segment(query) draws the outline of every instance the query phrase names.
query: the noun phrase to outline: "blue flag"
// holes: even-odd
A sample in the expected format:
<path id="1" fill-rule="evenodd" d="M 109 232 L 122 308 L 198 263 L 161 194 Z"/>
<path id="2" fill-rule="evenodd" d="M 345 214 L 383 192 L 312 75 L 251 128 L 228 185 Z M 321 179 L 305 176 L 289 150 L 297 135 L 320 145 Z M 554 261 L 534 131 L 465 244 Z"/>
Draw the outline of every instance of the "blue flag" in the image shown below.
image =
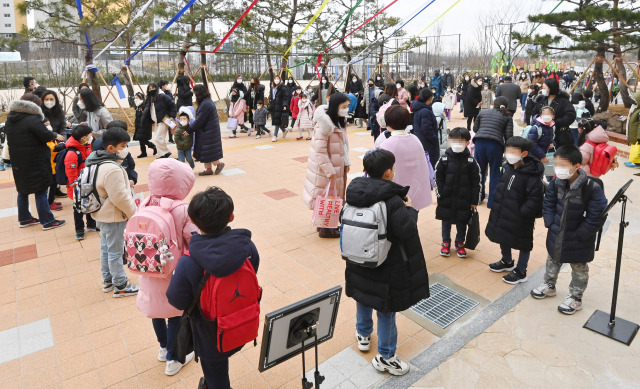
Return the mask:
<path id="1" fill-rule="evenodd" d="M 126 96 L 123 89 L 118 77 L 115 77 L 111 85 L 115 85 L 116 88 L 120 99 L 125 99 L 126 97 Z"/>

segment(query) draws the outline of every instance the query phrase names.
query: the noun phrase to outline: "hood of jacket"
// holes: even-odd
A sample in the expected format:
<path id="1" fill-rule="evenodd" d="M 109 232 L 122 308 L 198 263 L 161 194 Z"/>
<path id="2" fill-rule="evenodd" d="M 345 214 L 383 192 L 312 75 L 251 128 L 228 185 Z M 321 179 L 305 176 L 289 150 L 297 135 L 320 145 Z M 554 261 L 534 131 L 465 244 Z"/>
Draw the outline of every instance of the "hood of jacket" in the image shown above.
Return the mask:
<path id="1" fill-rule="evenodd" d="M 522 159 L 524 163 L 519 168 L 515 169 L 520 173 L 529 175 L 534 176 L 542 177 L 544 173 L 545 168 L 543 163 L 538 159 L 533 156 L 528 156 Z M 513 165 L 508 165 L 513 169 Z"/>
<path id="2" fill-rule="evenodd" d="M 88 148 L 86 147 L 90 147 L 90 144 L 85 145 L 76 140 L 74 137 L 70 136 L 65 143 L 67 148 L 72 147 L 78 149 L 79 151 Z"/>
<path id="3" fill-rule="evenodd" d="M 590 132 L 586 134 L 585 139 L 586 137 L 586 140 L 597 144 L 602 143 L 608 142 L 609 138 L 609 137 L 606 132 L 602 126 L 598 125 L 597 127 Z"/>
<path id="4" fill-rule="evenodd" d="M 45 118 L 41 108 L 36 104 L 30 101 L 24 100 L 14 100 L 9 103 L 9 107 L 10 115 L 15 113 L 16 114 L 21 114 L 38 115 L 43 122 Z M 14 116 L 23 116 L 21 115 L 11 115 Z"/>
<path id="5" fill-rule="evenodd" d="M 148 172 L 148 184 L 149 190 L 152 196 L 157 196 L 170 198 L 174 200 L 181 200 L 185 199 L 193 187 L 195 182 L 195 176 L 192 169 L 186 164 L 174 159 L 165 158 L 161 159 L 157 159 L 151 163 Z"/>
<path id="6" fill-rule="evenodd" d="M 358 177 L 353 180 L 348 187 L 346 194 L 346 202 L 352 206 L 361 207 L 368 207 L 380 201 L 385 201 L 395 196 L 405 197 L 409 190 L 408 186 L 404 187 L 392 181 L 372 178 Z"/>
<path id="7" fill-rule="evenodd" d="M 195 116 L 195 111 L 193 107 L 191 106 L 183 106 L 179 109 L 178 114 L 178 115 L 181 113 L 186 113 L 188 116 L 190 121 L 194 120 Z"/>
<path id="8" fill-rule="evenodd" d="M 427 109 L 432 110 L 432 106 L 430 106 L 423 102 L 416 100 L 411 103 L 411 109 L 414 113 L 418 111 L 423 109 Z"/>
<path id="9" fill-rule="evenodd" d="M 103 162 L 108 161 L 112 161 L 121 164 L 122 160 L 118 158 L 116 154 L 111 153 L 104 150 L 97 150 L 92 152 L 85 162 L 85 166 L 89 166 Z"/>
<path id="10" fill-rule="evenodd" d="M 572 98 L 570 96 L 566 91 L 562 91 L 562 90 L 556 95 L 556 99 L 559 98 L 563 98 L 569 100 Z"/>
<path id="11" fill-rule="evenodd" d="M 251 232 L 245 229 L 232 229 L 228 227 L 219 234 L 204 235 L 196 234 L 192 235 L 189 245 L 189 254 L 193 259 L 197 263 L 213 276 L 220 277 L 224 277 L 232 274 L 240 268 L 247 258 L 252 255 Z"/>
<path id="12" fill-rule="evenodd" d="M 313 117 L 313 121 L 319 124 L 319 126 L 315 128 L 318 129 L 324 133 L 331 133 L 337 126 L 333 123 L 331 119 L 327 113 L 328 105 L 320 105 L 316 110 Z"/>

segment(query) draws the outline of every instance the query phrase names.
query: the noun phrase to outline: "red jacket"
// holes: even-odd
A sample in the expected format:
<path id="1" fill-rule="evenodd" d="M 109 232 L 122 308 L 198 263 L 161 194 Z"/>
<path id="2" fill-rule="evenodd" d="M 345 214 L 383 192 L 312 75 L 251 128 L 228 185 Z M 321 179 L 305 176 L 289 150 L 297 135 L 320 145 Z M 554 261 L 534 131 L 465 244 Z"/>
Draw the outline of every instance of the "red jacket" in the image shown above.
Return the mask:
<path id="1" fill-rule="evenodd" d="M 294 94 L 292 97 L 290 106 L 290 110 L 292 117 L 292 118 L 297 119 L 297 118 L 299 114 L 299 107 L 298 105 L 301 98 L 301 96 L 298 96 Z"/>
<path id="2" fill-rule="evenodd" d="M 80 151 L 82 158 L 82 163 L 78 164 L 78 155 L 72 150 L 66 153 L 64 162 L 66 175 L 69 183 L 73 183 L 77 179 L 82 168 L 84 168 L 86 160 L 92 152 L 91 145 L 86 145 L 80 144 L 74 137 L 69 137 L 66 143 L 67 148 L 72 147 Z M 69 198 L 73 200 L 73 188 L 71 185 L 67 185 L 67 193 Z"/>

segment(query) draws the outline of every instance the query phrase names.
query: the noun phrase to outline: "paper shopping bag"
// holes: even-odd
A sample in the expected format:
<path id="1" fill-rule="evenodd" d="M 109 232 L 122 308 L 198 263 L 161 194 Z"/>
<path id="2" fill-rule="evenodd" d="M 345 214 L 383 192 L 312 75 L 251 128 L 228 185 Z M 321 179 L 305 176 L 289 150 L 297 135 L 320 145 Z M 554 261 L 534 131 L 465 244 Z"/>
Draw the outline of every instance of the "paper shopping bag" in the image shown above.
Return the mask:
<path id="1" fill-rule="evenodd" d="M 322 228 L 337 228 L 339 225 L 339 218 L 341 210 L 344 201 L 338 196 L 335 183 L 333 186 L 333 190 L 330 196 L 329 192 L 331 185 L 330 181 L 322 194 L 317 196 L 315 201 L 312 222 L 314 226 Z"/>

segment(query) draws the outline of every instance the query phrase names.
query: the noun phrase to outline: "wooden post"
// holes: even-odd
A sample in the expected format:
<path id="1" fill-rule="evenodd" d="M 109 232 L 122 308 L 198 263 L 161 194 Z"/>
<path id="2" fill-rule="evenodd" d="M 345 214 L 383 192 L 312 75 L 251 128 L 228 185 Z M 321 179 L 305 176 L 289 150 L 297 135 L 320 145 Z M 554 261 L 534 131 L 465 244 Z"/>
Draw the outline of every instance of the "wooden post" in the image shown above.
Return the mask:
<path id="1" fill-rule="evenodd" d="M 621 76 L 615 67 L 606 60 L 606 57 L 605 60 L 609 65 L 613 72 L 618 75 L 619 81 L 622 81 L 627 87 L 627 88 L 631 89 L 631 87 L 624 78 L 621 77 Z M 612 87 L 613 85 L 613 80 L 612 82 Z"/>
<path id="2" fill-rule="evenodd" d="M 209 81 L 210 78 L 211 80 L 211 84 L 218 98 L 219 101 L 220 99 L 220 97 L 214 83 L 212 78 L 206 66 L 202 65 L 202 68 L 203 66 L 205 73 L 206 78 L 207 76 L 207 84 Z"/>
<path id="3" fill-rule="evenodd" d="M 108 95 L 111 95 L 115 100 L 118 106 L 122 112 L 131 128 L 135 127 L 131 120 L 124 109 L 121 105 L 118 98 L 112 93 L 110 89 L 108 91 Z M 96 72 L 100 78 L 105 85 L 105 86 L 109 86 L 108 85 L 105 80 L 100 71 Z"/>

